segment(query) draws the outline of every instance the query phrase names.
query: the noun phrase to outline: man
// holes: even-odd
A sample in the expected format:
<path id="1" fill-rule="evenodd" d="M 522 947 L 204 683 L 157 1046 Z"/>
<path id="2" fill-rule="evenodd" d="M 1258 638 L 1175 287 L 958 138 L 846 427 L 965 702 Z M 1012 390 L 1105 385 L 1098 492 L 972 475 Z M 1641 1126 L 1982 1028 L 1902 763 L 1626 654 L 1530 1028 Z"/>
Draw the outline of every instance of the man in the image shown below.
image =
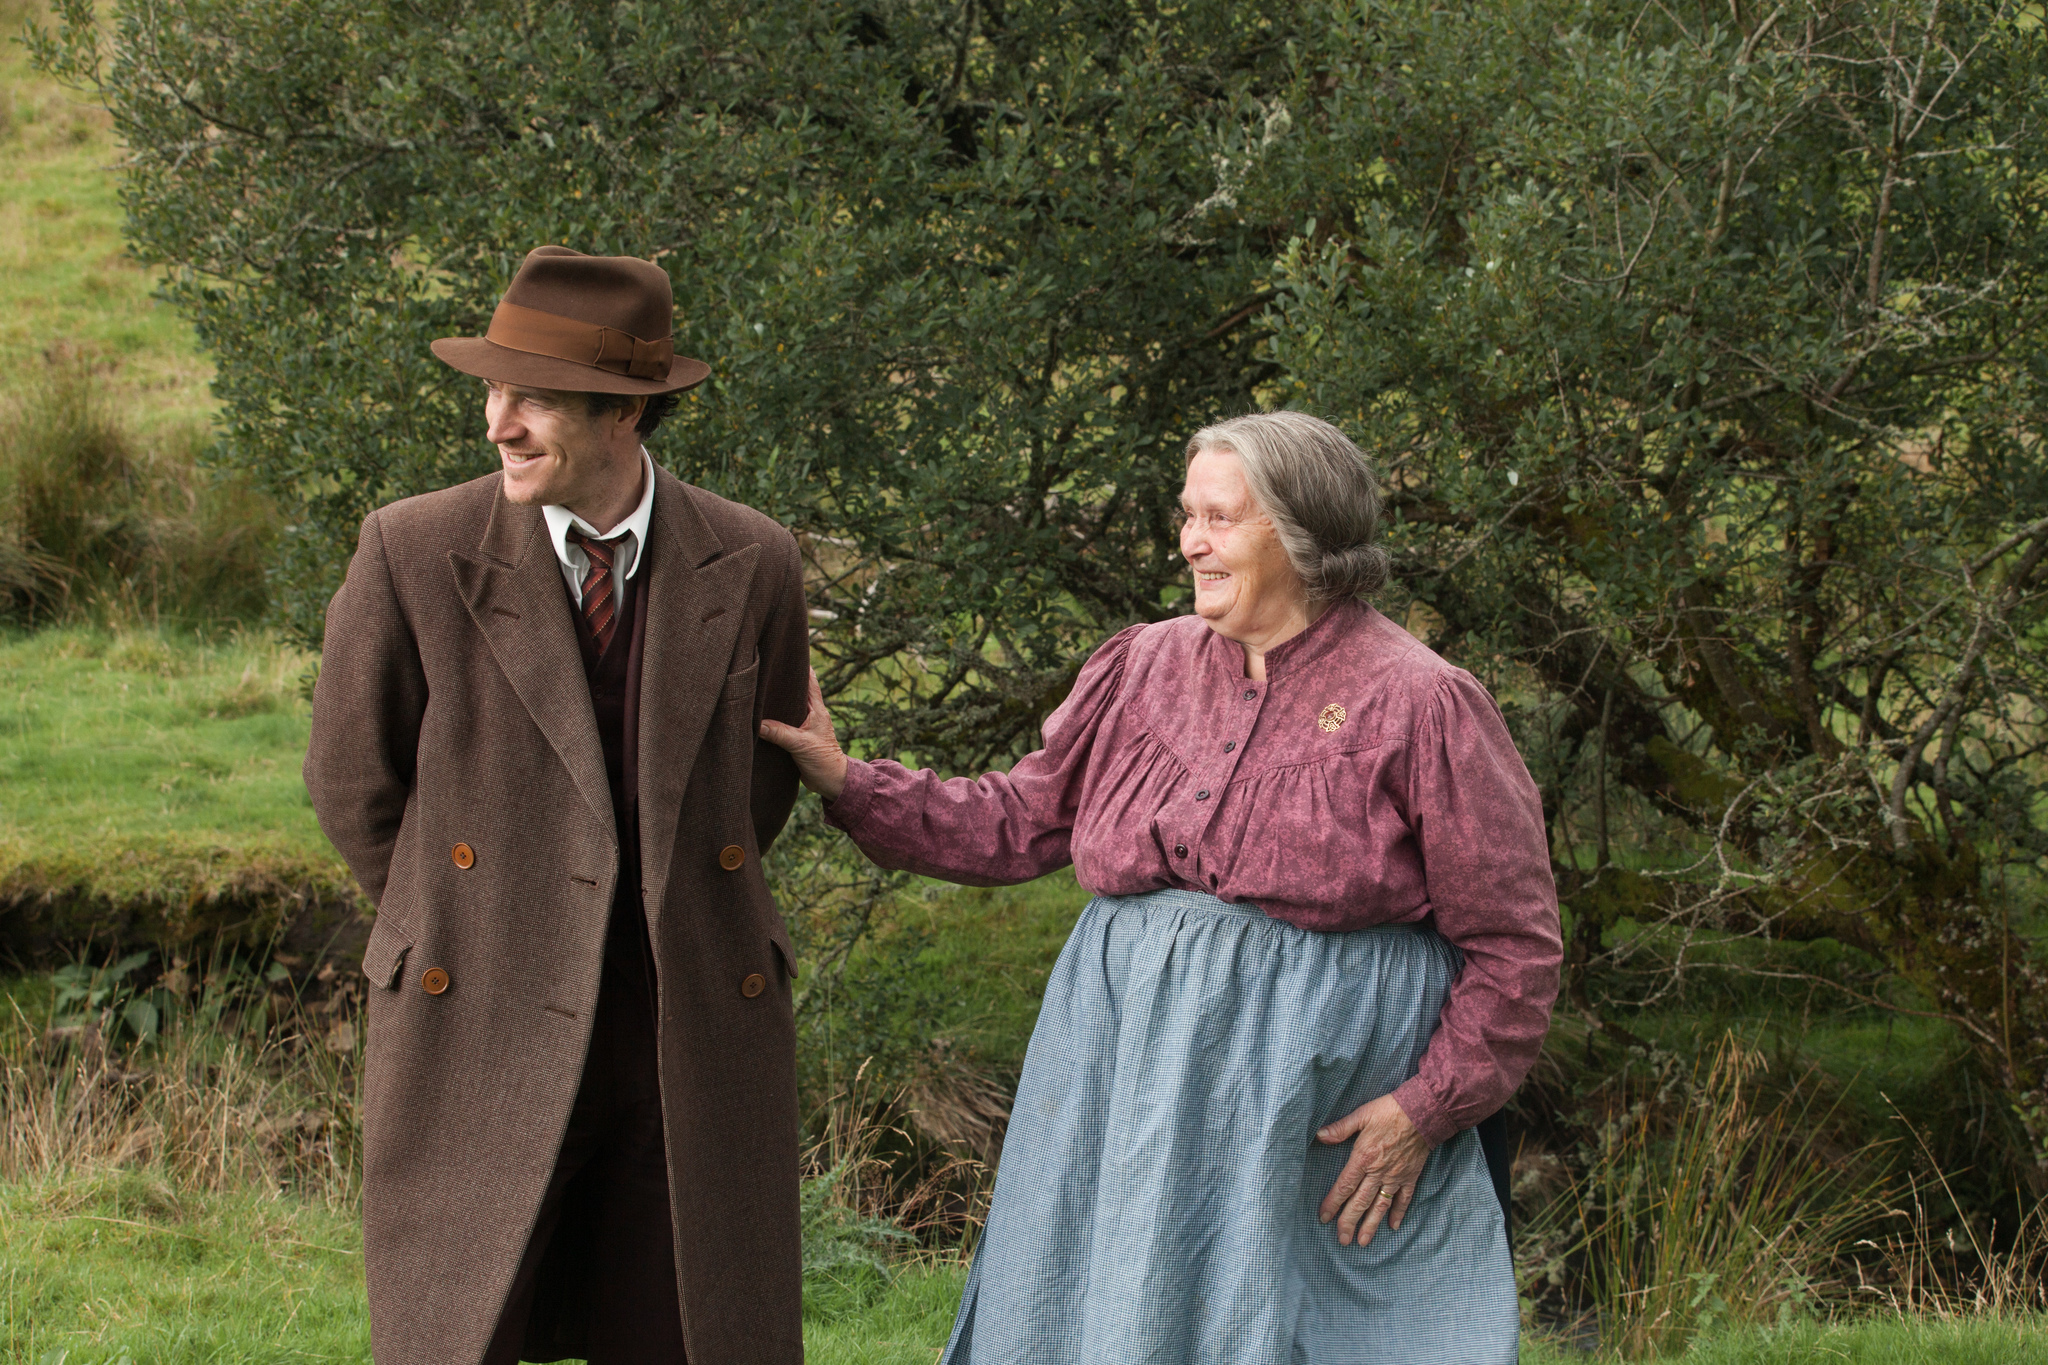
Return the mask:
<path id="1" fill-rule="evenodd" d="M 806 711 L 807 632 L 798 553 L 791 534 L 764 516 L 681 482 L 647 458 L 640 440 L 708 367 L 673 353 L 671 282 L 653 263 L 544 246 L 526 257 L 482 337 L 436 340 L 434 354 L 487 385 L 486 414 L 501 470 L 372 512 L 328 617 L 305 778 L 323 827 L 379 909 L 363 963 L 371 984 L 364 1083 L 366 1268 L 375 1359 L 382 1365 L 587 1358 L 593 1362 L 796 1362 L 801 1359 L 798 1161 L 789 940 L 760 869 L 797 793 L 793 764 L 756 734 L 764 716 L 800 723 Z"/>

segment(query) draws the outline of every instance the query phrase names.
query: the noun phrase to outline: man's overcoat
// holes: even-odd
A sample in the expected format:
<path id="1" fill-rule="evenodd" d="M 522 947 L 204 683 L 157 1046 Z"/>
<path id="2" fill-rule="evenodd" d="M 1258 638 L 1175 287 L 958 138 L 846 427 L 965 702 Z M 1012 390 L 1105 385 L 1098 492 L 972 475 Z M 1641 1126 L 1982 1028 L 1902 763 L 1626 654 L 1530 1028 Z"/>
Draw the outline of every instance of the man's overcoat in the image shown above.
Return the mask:
<path id="1" fill-rule="evenodd" d="M 364 1082 L 366 1271 L 378 1365 L 447 1365 L 480 1359 L 531 1233 L 582 1076 L 620 860 L 604 758 L 566 589 L 540 508 L 506 502 L 496 475 L 386 506 L 367 518 L 344 584 L 329 609 L 305 778 L 322 825 L 378 908 L 363 965 L 371 983 Z M 806 711 L 807 633 L 798 548 L 782 526 L 657 470 L 652 519 L 635 591 L 647 594 L 637 742 L 642 901 L 658 974 L 658 1053 L 682 1317 L 691 1365 L 801 1361 L 798 1154 L 789 938 L 762 875 L 761 856 L 790 813 L 797 781 L 787 754 L 756 739 L 763 715 L 798 724 Z"/>

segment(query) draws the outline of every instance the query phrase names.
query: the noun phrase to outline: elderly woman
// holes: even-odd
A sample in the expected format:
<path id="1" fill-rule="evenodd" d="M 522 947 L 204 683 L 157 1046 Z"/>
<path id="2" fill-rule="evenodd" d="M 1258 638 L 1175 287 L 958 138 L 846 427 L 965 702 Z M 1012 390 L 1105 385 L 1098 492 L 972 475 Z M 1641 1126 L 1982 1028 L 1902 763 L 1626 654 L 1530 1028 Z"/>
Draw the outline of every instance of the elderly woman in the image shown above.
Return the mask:
<path id="1" fill-rule="evenodd" d="M 972 885 L 1018 883 L 1070 863 L 1093 895 L 1054 969 L 1024 1066 L 989 1217 L 946 1354 L 952 1365 L 1139 1362 L 1257 1365 L 1514 1361 L 1519 1318 L 1503 1218 L 1473 1126 L 1504 1103 L 1538 1054 L 1556 989 L 1561 940 L 1540 799 L 1487 691 L 1360 600 L 1385 580 L 1375 483 L 1364 455 L 1328 422 L 1284 411 L 1235 419 L 1199 431 L 1188 445 L 1180 548 L 1194 572 L 1194 616 L 1128 628 L 1098 649 L 1044 729 L 1045 746 L 1004 773 L 954 779 L 844 757 L 816 689 L 802 730 L 764 722 L 762 735 L 790 750 L 834 821 L 878 864 Z"/>

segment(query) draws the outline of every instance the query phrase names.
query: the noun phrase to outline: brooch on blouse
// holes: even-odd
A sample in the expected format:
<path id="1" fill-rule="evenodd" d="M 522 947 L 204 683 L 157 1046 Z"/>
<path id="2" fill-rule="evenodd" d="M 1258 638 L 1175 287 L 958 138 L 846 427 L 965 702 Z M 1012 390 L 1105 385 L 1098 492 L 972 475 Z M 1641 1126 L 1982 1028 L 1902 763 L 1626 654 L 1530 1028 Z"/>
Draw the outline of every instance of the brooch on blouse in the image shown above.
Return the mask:
<path id="1" fill-rule="evenodd" d="M 1346 710 L 1342 705 L 1331 703 L 1322 709 L 1317 722 L 1323 732 L 1334 732 L 1345 723 L 1347 716 Z"/>

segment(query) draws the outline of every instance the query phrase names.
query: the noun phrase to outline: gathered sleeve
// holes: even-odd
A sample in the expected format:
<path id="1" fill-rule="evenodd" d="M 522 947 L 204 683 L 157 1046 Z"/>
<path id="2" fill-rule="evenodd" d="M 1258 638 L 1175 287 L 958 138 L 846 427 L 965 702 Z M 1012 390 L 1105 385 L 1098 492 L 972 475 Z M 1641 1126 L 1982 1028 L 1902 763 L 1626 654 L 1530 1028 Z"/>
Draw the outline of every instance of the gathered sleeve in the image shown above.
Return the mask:
<path id="1" fill-rule="evenodd" d="M 1086 770 L 1100 728 L 1120 695 L 1129 648 L 1142 626 L 1132 626 L 1103 644 L 1083 667 L 1069 696 L 1043 723 L 1044 747 L 1020 760 L 1009 772 L 942 780 L 931 768 L 913 772 L 891 760 L 849 761 L 843 793 L 824 807 L 827 822 L 845 831 L 875 864 L 968 885 L 991 886 L 1025 882 L 1071 863 L 1071 834 Z"/>
<path id="2" fill-rule="evenodd" d="M 1558 906 L 1540 797 L 1491 696 L 1464 670 L 1451 670 L 1441 676 L 1411 743 L 1407 788 L 1408 820 L 1422 857 L 1429 898 L 1438 931 L 1463 952 L 1464 962 L 1416 1075 L 1393 1092 L 1397 1102 L 1426 1139 L 1435 1144 L 1491 1115 L 1512 1095 L 1540 1052 L 1558 989 L 1562 949 Z"/>

